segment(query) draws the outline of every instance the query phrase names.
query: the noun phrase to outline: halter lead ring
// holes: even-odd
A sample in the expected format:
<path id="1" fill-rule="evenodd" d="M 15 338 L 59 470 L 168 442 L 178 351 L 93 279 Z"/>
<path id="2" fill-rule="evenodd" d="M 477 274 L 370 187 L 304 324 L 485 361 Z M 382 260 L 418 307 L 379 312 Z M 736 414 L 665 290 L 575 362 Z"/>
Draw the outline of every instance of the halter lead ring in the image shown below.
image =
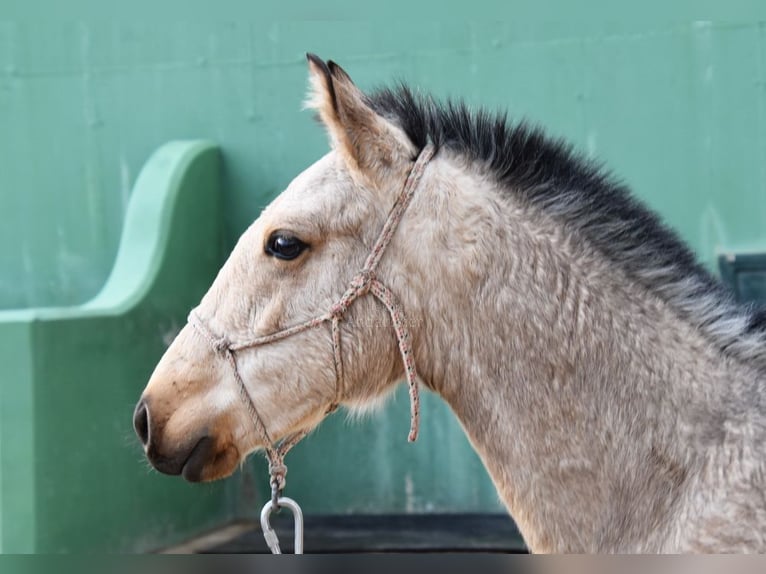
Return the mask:
<path id="1" fill-rule="evenodd" d="M 376 277 L 376 269 L 398 226 L 421 180 L 427 165 L 436 152 L 432 144 L 428 144 L 421 151 L 409 173 L 403 188 L 388 217 L 360 272 L 355 275 L 344 293 L 328 312 L 303 323 L 241 343 L 234 343 L 224 336 L 215 336 L 193 309 L 190 313 L 187 322 L 207 340 L 216 353 L 221 354 L 230 365 L 238 385 L 239 391 L 264 445 L 268 461 L 272 498 L 269 504 L 278 509 L 279 494 L 284 490 L 287 468 L 284 463 L 284 458 L 288 451 L 308 433 L 305 429 L 289 436 L 276 445 L 271 438 L 238 370 L 235 352 L 271 343 L 314 328 L 326 322 L 330 324 L 333 350 L 333 363 L 335 371 L 335 396 L 325 414 L 333 412 L 341 402 L 344 386 L 344 372 L 342 356 L 340 323 L 353 303 L 368 293 L 383 304 L 390 316 L 403 362 L 410 398 L 411 423 L 408 439 L 411 443 L 417 439 L 419 424 L 419 407 L 418 378 L 412 346 L 412 340 L 405 315 L 400 302 L 393 292 Z"/>
<path id="2" fill-rule="evenodd" d="M 260 517 L 261 525 L 266 543 L 273 554 L 282 554 L 279 543 L 278 536 L 270 524 L 270 516 L 273 511 L 278 509 L 282 506 L 286 507 L 292 512 L 294 521 L 294 554 L 303 554 L 303 514 L 298 504 L 292 499 L 285 497 L 281 497 L 278 501 L 279 505 L 273 501 L 268 501 L 262 509 Z"/>

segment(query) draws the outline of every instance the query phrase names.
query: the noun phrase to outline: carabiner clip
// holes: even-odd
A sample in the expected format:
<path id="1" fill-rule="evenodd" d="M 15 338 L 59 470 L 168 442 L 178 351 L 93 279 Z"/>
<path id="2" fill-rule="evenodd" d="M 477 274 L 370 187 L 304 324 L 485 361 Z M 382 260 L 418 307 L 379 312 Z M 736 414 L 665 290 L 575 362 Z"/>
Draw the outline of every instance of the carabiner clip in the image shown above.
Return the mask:
<path id="1" fill-rule="evenodd" d="M 272 511 L 283 506 L 287 508 L 292 512 L 294 520 L 294 554 L 303 554 L 303 515 L 300 507 L 293 499 L 286 497 L 279 497 L 275 504 L 273 500 L 269 500 L 264 506 L 261 512 L 260 520 L 265 540 L 269 548 L 273 554 L 282 554 L 277 535 L 271 526 L 269 521 Z"/>

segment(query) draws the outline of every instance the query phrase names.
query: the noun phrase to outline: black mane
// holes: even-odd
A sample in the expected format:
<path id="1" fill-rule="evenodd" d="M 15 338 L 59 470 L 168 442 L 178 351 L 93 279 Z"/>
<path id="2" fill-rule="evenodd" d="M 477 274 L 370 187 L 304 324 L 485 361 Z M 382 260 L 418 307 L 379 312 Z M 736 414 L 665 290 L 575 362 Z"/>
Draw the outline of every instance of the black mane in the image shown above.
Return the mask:
<path id="1" fill-rule="evenodd" d="M 430 141 L 438 148 L 444 147 L 480 163 L 510 192 L 523 201 L 549 213 L 577 231 L 596 249 L 624 270 L 628 275 L 665 300 L 681 315 L 711 336 L 722 350 L 755 362 L 766 371 L 766 310 L 756 311 L 736 303 L 731 292 L 700 264 L 692 251 L 659 217 L 631 195 L 629 189 L 596 163 L 577 152 L 566 141 L 548 138 L 541 129 L 523 122 L 511 124 L 504 113 L 494 114 L 483 110 L 471 111 L 461 102 L 439 103 L 431 97 L 413 93 L 407 86 L 401 85 L 394 89 L 382 89 L 369 96 L 369 103 L 376 112 L 399 125 L 419 151 Z"/>

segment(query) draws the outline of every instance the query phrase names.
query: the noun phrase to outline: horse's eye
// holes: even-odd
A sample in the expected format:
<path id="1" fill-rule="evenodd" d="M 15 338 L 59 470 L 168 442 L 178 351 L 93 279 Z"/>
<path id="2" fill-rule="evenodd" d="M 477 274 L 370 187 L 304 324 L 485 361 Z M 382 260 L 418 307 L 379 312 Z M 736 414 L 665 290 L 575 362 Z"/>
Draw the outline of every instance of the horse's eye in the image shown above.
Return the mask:
<path id="1" fill-rule="evenodd" d="M 299 256 L 308 246 L 298 238 L 283 232 L 278 231 L 271 234 L 266 243 L 265 250 L 266 254 L 285 260 L 292 260 Z"/>

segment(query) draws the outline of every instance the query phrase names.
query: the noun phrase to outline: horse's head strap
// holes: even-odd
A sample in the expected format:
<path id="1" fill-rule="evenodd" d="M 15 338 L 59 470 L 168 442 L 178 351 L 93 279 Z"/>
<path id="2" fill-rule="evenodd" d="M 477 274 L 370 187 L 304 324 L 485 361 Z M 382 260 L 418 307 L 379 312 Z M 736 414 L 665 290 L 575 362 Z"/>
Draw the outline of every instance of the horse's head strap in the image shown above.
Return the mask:
<path id="1" fill-rule="evenodd" d="M 193 309 L 188 319 L 190 325 L 203 336 L 217 353 L 224 355 L 231 366 L 242 397 L 254 422 L 256 430 L 264 443 L 269 464 L 271 483 L 280 492 L 285 487 L 287 468 L 284 463 L 284 455 L 306 435 L 308 431 L 301 431 L 286 438 L 277 445 L 273 442 L 239 372 L 234 352 L 267 344 L 316 327 L 325 322 L 330 323 L 333 348 L 333 361 L 336 378 L 334 401 L 327 408 L 326 415 L 335 410 L 342 399 L 344 386 L 344 373 L 341 348 L 341 331 L 340 324 L 352 304 L 361 297 L 370 294 L 383 304 L 390 316 L 403 362 L 410 398 L 411 423 L 408 438 L 411 442 L 416 440 L 419 427 L 419 407 L 418 378 L 408 324 L 401 304 L 393 292 L 376 277 L 376 269 L 398 226 L 421 180 L 427 165 L 435 153 L 435 148 L 429 143 L 420 153 L 408 175 L 407 180 L 361 270 L 351 281 L 348 288 L 328 312 L 303 323 L 240 343 L 232 343 L 225 337 L 216 337 Z"/>

